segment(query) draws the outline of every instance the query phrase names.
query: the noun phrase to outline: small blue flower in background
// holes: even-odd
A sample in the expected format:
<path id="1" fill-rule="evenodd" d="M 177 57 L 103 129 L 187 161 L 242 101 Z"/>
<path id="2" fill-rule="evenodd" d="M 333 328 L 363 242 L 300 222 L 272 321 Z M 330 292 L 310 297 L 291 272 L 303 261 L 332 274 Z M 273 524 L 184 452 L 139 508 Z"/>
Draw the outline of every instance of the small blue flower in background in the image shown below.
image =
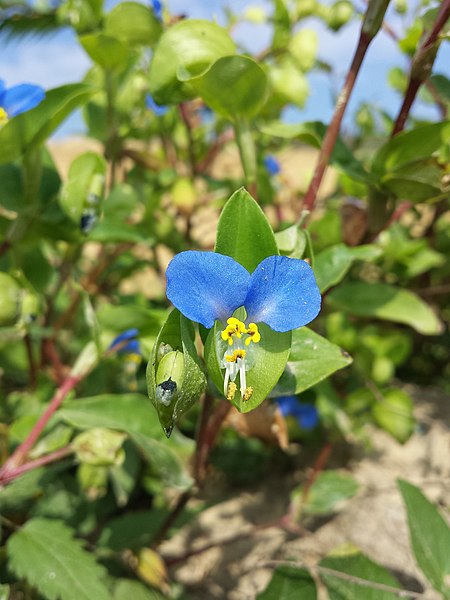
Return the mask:
<path id="1" fill-rule="evenodd" d="M 118 345 L 117 353 L 120 355 L 136 355 L 140 357 L 141 353 L 139 341 L 135 339 L 139 334 L 138 329 L 133 328 L 123 332 L 114 339 L 109 348 L 111 350 L 115 349 Z M 122 345 L 124 342 L 128 342 L 126 344 Z"/>
<path id="2" fill-rule="evenodd" d="M 264 164 L 268 174 L 273 176 L 278 175 L 281 171 L 281 166 L 279 162 L 275 157 L 271 155 L 267 155 L 264 159 Z"/>
<path id="3" fill-rule="evenodd" d="M 234 382 L 239 372 L 240 378 L 240 389 L 243 400 L 247 400 L 254 391 L 246 387 L 246 370 L 250 369 L 252 347 L 262 339 L 256 323 L 264 323 L 277 332 L 286 332 L 304 326 L 313 320 L 320 311 L 321 297 L 312 269 L 305 261 L 281 256 L 271 256 L 263 260 L 251 274 L 231 257 L 212 252 L 187 251 L 176 255 L 167 268 L 167 297 L 184 316 L 209 328 L 218 320 L 227 324 L 221 334 L 221 339 L 226 346 L 221 367 L 225 369 L 224 394 L 227 398 L 233 399 L 236 389 Z M 246 309 L 248 325 L 233 317 L 234 311 L 242 306 Z"/>
<path id="4" fill-rule="evenodd" d="M 156 18 L 161 21 L 163 20 L 162 9 L 162 2 L 159 0 L 151 0 L 151 4 L 152 6 L 153 12 Z"/>
<path id="5" fill-rule="evenodd" d="M 164 105 L 158 105 L 154 100 L 152 96 L 148 93 L 147 92 L 145 103 L 147 108 L 155 113 L 156 116 L 162 116 L 166 114 L 169 109 L 169 107 Z"/>
<path id="6" fill-rule="evenodd" d="M 294 417 L 301 428 L 305 430 L 311 430 L 315 428 L 319 422 L 319 418 L 317 410 L 313 404 L 300 402 L 296 396 L 282 396 L 275 399 L 284 417 Z"/>
<path id="7" fill-rule="evenodd" d="M 22 84 L 14 86 L 10 88 L 6 88 L 4 81 L 0 79 L 0 122 L 5 121 L 9 119 L 34 108 L 45 98 L 45 92 L 43 88 L 39 86 L 31 84 Z"/>

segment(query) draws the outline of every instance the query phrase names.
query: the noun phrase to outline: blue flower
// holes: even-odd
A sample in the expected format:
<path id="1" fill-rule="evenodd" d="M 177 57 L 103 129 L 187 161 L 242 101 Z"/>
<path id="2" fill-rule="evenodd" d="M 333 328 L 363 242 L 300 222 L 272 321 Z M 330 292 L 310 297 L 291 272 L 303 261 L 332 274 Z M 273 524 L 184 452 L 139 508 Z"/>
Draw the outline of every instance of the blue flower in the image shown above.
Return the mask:
<path id="1" fill-rule="evenodd" d="M 169 107 L 164 105 L 158 105 L 153 98 L 149 93 L 147 93 L 145 103 L 147 108 L 155 113 L 156 116 L 162 116 L 166 114 L 169 109 Z"/>
<path id="2" fill-rule="evenodd" d="M 305 430 L 310 430 L 315 428 L 319 422 L 319 418 L 317 410 L 313 404 L 300 402 L 296 396 L 282 396 L 275 399 L 284 418 L 291 416 L 296 419 L 300 427 Z"/>
<path id="3" fill-rule="evenodd" d="M 109 348 L 110 350 L 114 349 L 119 346 L 117 353 L 121 355 L 136 355 L 140 356 L 141 353 L 139 341 L 135 339 L 139 334 L 138 329 L 133 328 L 123 332 L 114 339 Z"/>
<path id="4" fill-rule="evenodd" d="M 264 159 L 264 164 L 267 171 L 269 175 L 275 176 L 281 172 L 281 168 L 280 164 L 277 159 L 273 156 L 271 155 L 267 155 Z"/>
<path id="5" fill-rule="evenodd" d="M 4 81 L 0 79 L 0 122 L 16 116 L 37 106 L 45 98 L 45 92 L 43 88 L 39 86 L 31 84 L 21 84 L 10 88 L 6 88 Z"/>
<path id="6" fill-rule="evenodd" d="M 217 319 L 224 324 L 218 348 L 219 355 L 224 351 L 221 366 L 225 370 L 224 395 L 232 399 L 236 391 L 235 380 L 239 372 L 240 378 L 241 395 L 245 401 L 252 392 L 251 388 L 247 389 L 245 371 L 251 368 L 252 347 L 262 339 L 257 323 L 264 323 L 277 332 L 287 332 L 305 325 L 314 319 L 320 311 L 321 297 L 312 269 L 305 261 L 281 256 L 271 256 L 263 260 L 251 274 L 231 257 L 211 252 L 187 251 L 176 255 L 167 268 L 167 297 L 184 316 L 211 329 Z M 232 316 L 234 311 L 241 307 L 245 307 L 247 324 Z"/>
<path id="7" fill-rule="evenodd" d="M 155 16 L 158 20 L 162 21 L 163 17 L 162 12 L 162 4 L 160 0 L 151 0 L 152 9 Z"/>

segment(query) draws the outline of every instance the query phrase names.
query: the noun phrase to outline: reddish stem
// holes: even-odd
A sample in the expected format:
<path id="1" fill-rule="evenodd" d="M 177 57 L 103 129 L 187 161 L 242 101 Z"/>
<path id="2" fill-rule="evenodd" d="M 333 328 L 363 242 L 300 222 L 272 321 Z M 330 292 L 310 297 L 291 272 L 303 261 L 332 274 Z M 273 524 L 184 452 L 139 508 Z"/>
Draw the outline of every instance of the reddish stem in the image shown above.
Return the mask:
<path id="1" fill-rule="evenodd" d="M 0 474 L 0 480 L 1 484 L 7 484 L 12 482 L 13 480 L 27 472 L 63 458 L 67 456 L 73 452 L 71 446 L 66 446 L 32 461 L 27 462 L 17 467 L 9 469 L 3 474 L 3 470 Z"/>
<path id="2" fill-rule="evenodd" d="M 11 471 L 15 471 L 23 462 L 51 418 L 71 390 L 78 384 L 81 379 L 79 376 L 69 376 L 63 384 L 59 387 L 47 408 L 38 420 L 29 435 L 18 447 L 3 466 L 0 472 L 0 479 L 8 478 Z"/>
<path id="3" fill-rule="evenodd" d="M 315 462 L 312 470 L 304 486 L 302 493 L 301 499 L 301 503 L 303 506 L 306 502 L 311 488 L 318 476 L 323 470 L 330 456 L 332 448 L 332 442 L 327 442 L 322 449 L 317 458 Z"/>
<path id="4" fill-rule="evenodd" d="M 395 136 L 403 130 L 419 88 L 427 78 L 433 63 L 435 57 L 427 59 L 432 62 L 423 67 L 424 77 L 418 76 L 412 71 L 406 93 L 403 102 L 392 131 L 392 136 Z M 413 64 L 418 64 L 426 60 L 426 57 L 432 46 L 436 44 L 441 31 L 450 16 L 450 0 L 444 0 L 432 29 L 424 42 L 418 50 L 413 60 Z"/>
<path id="5" fill-rule="evenodd" d="M 316 200 L 318 191 L 326 170 L 334 147 L 338 137 L 342 121 L 344 115 L 359 72 L 363 61 L 372 38 L 362 30 L 360 36 L 358 43 L 353 59 L 337 102 L 333 116 L 325 134 L 312 180 L 305 195 L 303 202 L 303 209 L 311 211 L 314 207 Z"/>

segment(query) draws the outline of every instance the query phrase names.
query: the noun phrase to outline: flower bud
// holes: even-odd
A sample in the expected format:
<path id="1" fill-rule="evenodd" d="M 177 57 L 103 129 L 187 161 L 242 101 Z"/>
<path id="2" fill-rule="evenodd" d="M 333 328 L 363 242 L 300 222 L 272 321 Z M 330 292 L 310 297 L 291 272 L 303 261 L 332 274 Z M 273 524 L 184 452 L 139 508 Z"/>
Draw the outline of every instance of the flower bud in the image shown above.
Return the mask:
<path id="1" fill-rule="evenodd" d="M 174 204 L 180 212 L 187 213 L 191 213 L 196 203 L 197 195 L 192 181 L 186 177 L 182 177 L 177 179 L 172 188 L 172 198 Z"/>
<path id="2" fill-rule="evenodd" d="M 318 34 L 314 30 L 308 29 L 302 29 L 293 35 L 289 42 L 288 49 L 293 57 L 294 57 L 297 64 L 300 69 L 305 72 L 310 70 L 313 66 L 316 59 L 318 48 Z"/>
<path id="3" fill-rule="evenodd" d="M 126 437 L 124 433 L 101 428 L 94 428 L 78 435 L 72 443 L 72 447 L 79 461 L 88 464 L 98 466 L 104 466 L 121 465 L 125 459 L 125 455 L 123 450 L 122 445 Z"/>
<path id="4" fill-rule="evenodd" d="M 267 21 L 267 17 L 266 13 L 263 8 L 257 5 L 252 5 L 247 7 L 243 14 L 243 16 L 246 20 L 251 22 L 255 24 L 263 24 Z"/>
<path id="5" fill-rule="evenodd" d="M 353 7 L 352 3 L 346 0 L 340 0 L 334 3 L 330 8 L 330 10 L 327 16 L 327 23 L 328 27 L 334 31 L 337 31 L 350 20 L 353 14 Z"/>

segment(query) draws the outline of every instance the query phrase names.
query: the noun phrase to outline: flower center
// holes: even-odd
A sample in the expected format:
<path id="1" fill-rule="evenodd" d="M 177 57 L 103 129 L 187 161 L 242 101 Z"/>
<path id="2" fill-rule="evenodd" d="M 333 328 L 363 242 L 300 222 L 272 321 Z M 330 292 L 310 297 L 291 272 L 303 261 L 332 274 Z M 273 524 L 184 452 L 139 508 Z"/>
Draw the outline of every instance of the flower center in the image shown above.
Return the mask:
<path id="1" fill-rule="evenodd" d="M 223 353 L 221 364 L 221 368 L 225 369 L 224 384 L 224 394 L 229 401 L 233 400 L 237 390 L 237 386 L 234 381 L 239 374 L 241 398 L 245 401 L 249 399 L 253 392 L 253 388 L 246 386 L 246 371 L 251 368 L 251 358 L 252 350 L 250 347 L 251 342 L 256 343 L 260 342 L 261 336 L 255 323 L 250 323 L 247 328 L 245 323 L 234 317 L 230 317 L 227 321 L 227 327 L 220 333 L 219 354 L 222 354 L 223 348 L 220 351 L 220 346 L 225 341 L 228 345 L 228 349 Z M 243 348 L 244 343 L 247 349 Z"/>

